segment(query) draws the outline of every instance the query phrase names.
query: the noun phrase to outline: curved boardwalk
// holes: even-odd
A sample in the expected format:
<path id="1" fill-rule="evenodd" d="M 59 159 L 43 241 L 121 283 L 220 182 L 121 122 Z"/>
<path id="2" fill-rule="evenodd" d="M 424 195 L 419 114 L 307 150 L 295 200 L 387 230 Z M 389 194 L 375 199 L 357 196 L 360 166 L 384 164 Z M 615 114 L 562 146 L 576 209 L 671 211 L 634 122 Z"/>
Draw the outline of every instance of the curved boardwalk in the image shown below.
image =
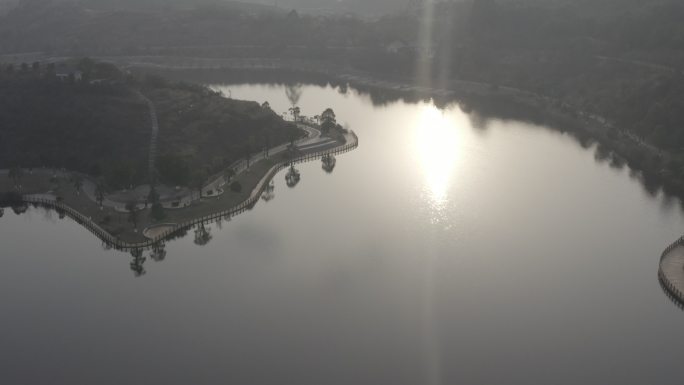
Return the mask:
<path id="1" fill-rule="evenodd" d="M 665 249 L 662 253 L 659 266 L 658 275 L 661 284 L 668 294 L 680 305 L 684 304 L 684 237 L 681 237 Z"/>
<path id="2" fill-rule="evenodd" d="M 24 195 L 23 200 L 28 203 L 39 204 L 54 208 L 66 214 L 102 240 L 107 245 L 122 250 L 130 250 L 150 248 L 178 235 L 188 228 L 220 218 L 229 218 L 251 209 L 258 201 L 270 181 L 277 173 L 293 164 L 306 162 L 319 159 L 326 155 L 334 155 L 348 152 L 358 147 L 358 137 L 353 131 L 349 133 L 350 140 L 345 144 L 334 148 L 306 154 L 294 159 L 276 164 L 265 174 L 245 201 L 231 208 L 174 225 L 154 238 L 138 243 L 128 243 L 109 233 L 83 214 L 61 202 L 41 196 Z"/>

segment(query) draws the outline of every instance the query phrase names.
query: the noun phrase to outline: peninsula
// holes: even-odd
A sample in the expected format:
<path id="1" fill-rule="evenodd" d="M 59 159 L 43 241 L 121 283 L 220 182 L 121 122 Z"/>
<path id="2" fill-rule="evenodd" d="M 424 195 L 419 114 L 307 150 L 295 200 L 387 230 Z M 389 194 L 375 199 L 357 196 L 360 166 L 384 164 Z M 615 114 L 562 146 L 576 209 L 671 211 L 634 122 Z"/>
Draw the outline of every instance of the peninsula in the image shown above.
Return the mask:
<path id="1" fill-rule="evenodd" d="M 332 155 L 357 147 L 358 138 L 337 124 L 333 109 L 327 109 L 314 119 L 303 116 L 297 106 L 292 107 L 292 121 L 287 121 L 271 110 L 269 105 L 230 99 L 203 86 L 169 81 L 157 76 L 133 76 L 110 64 L 84 60 L 55 63 L 36 63 L 18 68 L 7 66 L 0 77 L 0 135 L 3 139 L 0 160 L 0 190 L 4 204 L 19 210 L 29 202 L 57 208 L 61 215 L 69 215 L 113 246 L 129 248 L 151 244 L 215 215 L 231 216 L 254 206 L 276 172 L 297 162 L 325 158 L 329 167 Z"/>

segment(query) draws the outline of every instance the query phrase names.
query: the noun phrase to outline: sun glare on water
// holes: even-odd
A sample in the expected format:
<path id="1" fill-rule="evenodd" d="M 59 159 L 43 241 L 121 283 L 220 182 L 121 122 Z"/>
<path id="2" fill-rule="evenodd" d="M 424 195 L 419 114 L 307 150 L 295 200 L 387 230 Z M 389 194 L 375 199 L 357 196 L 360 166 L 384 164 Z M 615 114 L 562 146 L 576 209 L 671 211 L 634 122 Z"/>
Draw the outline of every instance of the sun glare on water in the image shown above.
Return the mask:
<path id="1" fill-rule="evenodd" d="M 458 147 L 459 142 L 457 122 L 431 104 L 426 104 L 421 111 L 414 129 L 415 135 L 414 141 L 417 158 L 425 177 L 425 186 L 433 205 L 439 208 L 446 202 L 449 188 L 452 183 L 452 179 L 458 163 Z"/>

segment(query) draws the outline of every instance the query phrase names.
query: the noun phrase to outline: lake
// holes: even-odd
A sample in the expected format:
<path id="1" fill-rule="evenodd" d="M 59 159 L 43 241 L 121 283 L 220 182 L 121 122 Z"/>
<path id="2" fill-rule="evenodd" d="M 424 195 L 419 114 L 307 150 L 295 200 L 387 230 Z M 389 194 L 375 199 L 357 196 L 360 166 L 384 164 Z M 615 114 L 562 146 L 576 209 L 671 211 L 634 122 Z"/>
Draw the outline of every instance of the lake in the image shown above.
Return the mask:
<path id="1" fill-rule="evenodd" d="M 684 314 L 663 292 L 656 277 L 661 250 L 683 233 L 684 217 L 680 201 L 647 190 L 628 170 L 597 159 L 593 146 L 585 149 L 571 136 L 545 126 L 463 111 L 455 102 L 440 110 L 429 101 L 414 103 L 397 100 L 375 105 L 367 94 L 305 84 L 299 102 L 303 114 L 313 116 L 332 106 L 340 123 L 359 134 L 359 149 L 339 156 L 333 173 L 325 173 L 319 161 L 298 165 L 302 180 L 294 189 L 286 186 L 283 171 L 275 179 L 275 198 L 231 220 L 209 226 L 212 240 L 204 246 L 195 245 L 193 235 L 167 243 L 164 261 L 154 261 L 146 251 L 145 274 L 137 278 L 130 268 L 131 254 L 104 249 L 100 241 L 75 222 L 39 208 L 18 216 L 8 209 L 0 220 L 1 263 L 0 274 L 0 384 L 549 384 L 675 384 L 681 382 L 681 350 L 684 345 Z M 267 101 L 277 113 L 291 107 L 283 85 L 213 85 L 233 98 Z"/>

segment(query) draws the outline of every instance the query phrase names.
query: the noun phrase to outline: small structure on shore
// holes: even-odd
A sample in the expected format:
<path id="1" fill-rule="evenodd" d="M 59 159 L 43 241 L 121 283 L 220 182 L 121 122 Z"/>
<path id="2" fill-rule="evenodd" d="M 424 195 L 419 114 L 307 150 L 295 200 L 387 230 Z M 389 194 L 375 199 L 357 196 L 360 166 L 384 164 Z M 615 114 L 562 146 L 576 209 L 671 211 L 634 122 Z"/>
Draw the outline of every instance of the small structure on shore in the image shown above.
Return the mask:
<path id="1" fill-rule="evenodd" d="M 294 168 L 294 164 L 292 164 L 288 172 L 285 177 L 286 183 L 288 187 L 292 188 L 296 186 L 299 183 L 300 179 L 300 172 Z"/>

